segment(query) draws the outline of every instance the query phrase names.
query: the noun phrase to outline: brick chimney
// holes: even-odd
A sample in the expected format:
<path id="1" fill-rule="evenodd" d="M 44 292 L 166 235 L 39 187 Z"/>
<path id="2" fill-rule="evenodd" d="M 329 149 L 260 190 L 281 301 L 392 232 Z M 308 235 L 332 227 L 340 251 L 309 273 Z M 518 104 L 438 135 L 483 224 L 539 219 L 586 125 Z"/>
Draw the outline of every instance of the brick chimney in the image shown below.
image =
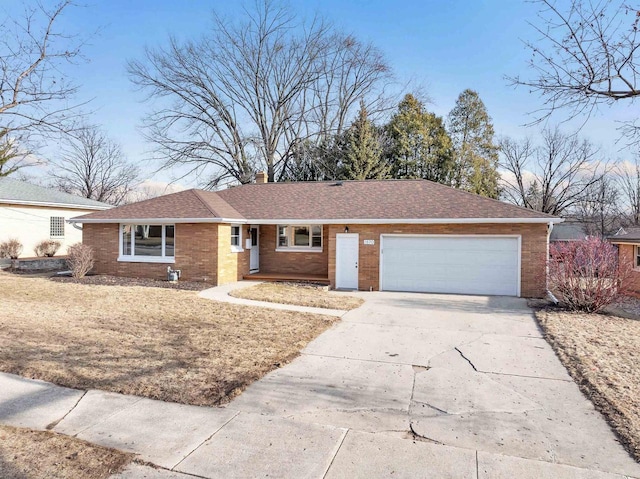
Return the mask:
<path id="1" fill-rule="evenodd" d="M 263 171 L 261 172 L 256 173 L 255 178 L 255 183 L 258 184 L 263 184 L 268 182 L 268 177 L 266 172 Z"/>

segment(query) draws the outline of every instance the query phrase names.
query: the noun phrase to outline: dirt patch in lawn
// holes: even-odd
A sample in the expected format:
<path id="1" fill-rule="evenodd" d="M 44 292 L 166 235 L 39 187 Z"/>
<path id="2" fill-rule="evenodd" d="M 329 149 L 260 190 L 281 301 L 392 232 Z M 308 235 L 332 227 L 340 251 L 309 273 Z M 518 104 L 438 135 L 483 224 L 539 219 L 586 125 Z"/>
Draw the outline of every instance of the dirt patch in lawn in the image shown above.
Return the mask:
<path id="1" fill-rule="evenodd" d="M 590 398 L 596 407 L 607 419 L 629 452 L 640 462 L 640 388 L 640 321 L 601 314 L 585 314 L 547 308 L 535 313 L 545 332 L 546 337 L 571 375 L 584 393 Z"/>
<path id="2" fill-rule="evenodd" d="M 352 310 L 362 305 L 364 301 L 360 298 L 335 293 L 327 291 L 325 287 L 317 285 L 300 283 L 291 283 L 267 282 L 233 291 L 229 293 L 232 296 L 245 299 L 319 308 L 343 310 Z"/>
<path id="3" fill-rule="evenodd" d="M 0 370 L 79 389 L 98 389 L 196 405 L 217 405 L 227 401 L 264 374 L 292 360 L 307 343 L 333 324 L 336 319 L 328 316 L 241 306 L 202 299 L 195 292 L 131 286 L 102 286 L 55 282 L 40 278 L 24 278 L 0 272 L 0 332 Z"/>
<path id="4" fill-rule="evenodd" d="M 0 425 L 0 477 L 4 479 L 21 479 L 44 478 L 69 479 L 84 478 L 105 479 L 122 470 L 133 459 L 133 455 L 110 449 L 90 444 L 84 441 L 50 432 L 45 432 Z"/>

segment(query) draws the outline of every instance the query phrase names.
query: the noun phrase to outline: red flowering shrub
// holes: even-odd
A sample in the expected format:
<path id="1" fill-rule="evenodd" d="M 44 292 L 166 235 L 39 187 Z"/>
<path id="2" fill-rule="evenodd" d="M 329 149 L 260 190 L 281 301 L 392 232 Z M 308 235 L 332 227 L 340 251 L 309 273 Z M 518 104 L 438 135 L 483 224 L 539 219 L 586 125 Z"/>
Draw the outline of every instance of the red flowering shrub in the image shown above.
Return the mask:
<path id="1" fill-rule="evenodd" d="M 588 312 L 595 312 L 616 301 L 627 293 L 627 282 L 631 268 L 627 265 L 620 265 L 618 259 L 618 249 L 610 243 L 598 238 L 589 238 L 581 241 L 551 244 L 550 248 L 549 273 L 549 287 L 562 303 L 571 309 Z"/>

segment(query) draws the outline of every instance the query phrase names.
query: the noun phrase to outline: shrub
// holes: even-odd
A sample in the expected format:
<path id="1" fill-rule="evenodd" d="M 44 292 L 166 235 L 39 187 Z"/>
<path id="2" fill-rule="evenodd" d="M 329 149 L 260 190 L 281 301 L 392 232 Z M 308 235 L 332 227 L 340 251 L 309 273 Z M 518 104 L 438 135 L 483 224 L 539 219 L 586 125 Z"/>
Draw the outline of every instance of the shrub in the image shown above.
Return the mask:
<path id="1" fill-rule="evenodd" d="M 617 248 L 608 242 L 598 238 L 589 238 L 581 241 L 552 244 L 550 248 L 551 258 L 549 262 L 549 284 L 551 291 L 557 295 L 559 300 L 570 309 L 587 312 L 596 312 L 617 300 L 627 292 L 627 283 L 631 269 L 624 265 L 619 265 Z"/>
<path id="2" fill-rule="evenodd" d="M 0 257 L 4 258 L 17 259 L 20 255 L 22 253 L 23 247 L 22 243 L 18 240 L 13 238 L 1 243 L 0 244 Z"/>
<path id="3" fill-rule="evenodd" d="M 61 245 L 60 241 L 50 240 L 44 240 L 38 243 L 34 249 L 36 256 L 41 257 L 41 256 L 52 257 L 56 254 Z"/>
<path id="4" fill-rule="evenodd" d="M 68 255 L 67 264 L 71 270 L 73 278 L 82 278 L 91 270 L 94 264 L 93 249 L 89 246 L 80 243 L 76 243 L 68 248 Z"/>

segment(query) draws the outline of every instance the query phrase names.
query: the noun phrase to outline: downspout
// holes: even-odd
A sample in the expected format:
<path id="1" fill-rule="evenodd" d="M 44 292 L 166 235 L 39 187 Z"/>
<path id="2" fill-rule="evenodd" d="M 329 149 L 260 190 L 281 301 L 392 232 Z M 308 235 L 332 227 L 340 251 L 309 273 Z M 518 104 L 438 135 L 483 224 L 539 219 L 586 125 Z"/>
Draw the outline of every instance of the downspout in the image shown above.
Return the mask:
<path id="1" fill-rule="evenodd" d="M 75 222 L 71 222 L 71 225 L 76 229 L 81 231 L 83 230 L 82 225 L 77 225 L 79 224 Z"/>
<path id="2" fill-rule="evenodd" d="M 557 299 L 549 289 L 549 276 L 550 242 L 550 236 L 552 232 L 553 228 L 553 222 L 550 221 L 548 224 L 548 228 L 546 250 L 547 254 L 546 259 L 546 266 L 545 285 L 546 291 L 548 296 L 554 304 L 558 304 L 559 301 Z"/>

